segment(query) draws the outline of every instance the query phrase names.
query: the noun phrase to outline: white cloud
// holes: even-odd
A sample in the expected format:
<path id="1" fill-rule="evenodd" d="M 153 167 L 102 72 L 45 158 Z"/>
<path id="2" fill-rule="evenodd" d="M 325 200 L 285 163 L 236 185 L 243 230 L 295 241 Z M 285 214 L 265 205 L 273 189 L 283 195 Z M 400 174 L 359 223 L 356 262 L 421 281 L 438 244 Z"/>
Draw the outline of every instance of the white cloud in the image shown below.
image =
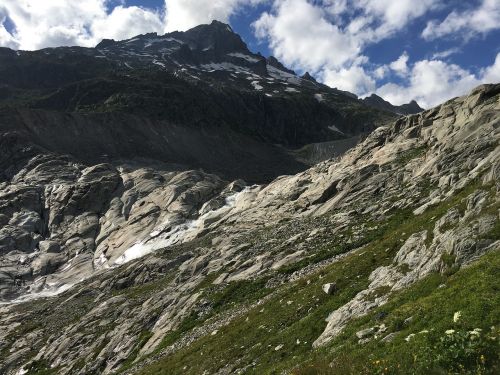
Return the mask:
<path id="1" fill-rule="evenodd" d="M 436 52 L 432 55 L 432 59 L 443 59 L 448 57 L 452 55 L 460 52 L 460 48 L 456 47 L 453 47 L 442 51 Z"/>
<path id="2" fill-rule="evenodd" d="M 314 6 L 306 0 L 285 0 L 276 2 L 273 13 L 265 12 L 253 25 L 257 36 L 268 40 L 275 56 L 286 64 L 293 67 L 298 66 L 305 70 L 316 72 L 326 66 L 335 66 L 339 67 L 358 56 L 360 49 L 359 43 L 348 35 L 344 33 L 336 26 L 326 20 L 324 10 L 320 7 Z"/>
<path id="3" fill-rule="evenodd" d="M 230 17 L 243 7 L 257 4 L 268 0 L 165 0 L 166 12 L 166 24 L 165 31 L 183 31 L 200 24 L 209 23 L 213 20 L 217 20 L 223 22 L 228 22 Z"/>
<path id="4" fill-rule="evenodd" d="M 161 16 L 158 12 L 133 6 L 129 7 L 117 6 L 109 15 L 106 8 L 107 0 L 81 0 L 77 1 L 59 0 L 3 0 L 3 9 L 2 13 L 10 18 L 15 26 L 15 30 L 9 34 L 4 27 L 0 28 L 0 41 L 1 45 L 30 50 L 50 47 L 76 45 L 89 47 L 94 45 L 104 38 L 125 39 L 137 34 L 155 31 L 163 32 L 163 21 Z"/>
<path id="5" fill-rule="evenodd" d="M 380 40 L 392 35 L 397 31 L 402 29 L 411 21 L 422 16 L 432 9 L 437 7 L 437 2 L 434 0 L 421 0 L 417 1 L 411 0 L 356 0 L 353 5 L 361 10 L 365 17 L 371 17 L 377 26 L 368 31 L 367 38 L 374 40 Z"/>
<path id="6" fill-rule="evenodd" d="M 422 33 L 422 37 L 428 40 L 432 40 L 438 38 L 451 35 L 455 37 L 461 37 L 469 38 L 477 34 L 483 34 L 496 29 L 500 29 L 500 0 L 483 0 L 481 4 L 478 8 L 461 12 L 453 11 L 441 22 L 435 20 L 428 22 L 426 27 Z"/>
<path id="7" fill-rule="evenodd" d="M 398 58 L 398 59 L 393 62 L 389 64 L 389 67 L 398 74 L 400 75 L 404 75 L 407 73 L 408 69 L 407 62 L 408 64 L 409 57 L 406 51 Z"/>
<path id="8" fill-rule="evenodd" d="M 383 65 L 378 67 L 374 70 L 373 74 L 375 78 L 380 80 L 384 78 L 388 72 L 388 70 L 387 66 Z"/>
<path id="9" fill-rule="evenodd" d="M 133 6 L 129 7 L 118 6 L 114 8 L 110 14 L 104 18 L 98 19 L 94 21 L 91 27 L 92 32 L 95 38 L 99 39 L 106 38 L 117 39 L 117 40 L 130 38 L 137 35 L 152 32 L 162 33 L 164 28 L 163 20 L 160 14 L 154 11 L 148 10 Z"/>
<path id="10" fill-rule="evenodd" d="M 0 46 L 7 47 L 13 49 L 17 49 L 19 46 L 18 42 L 14 39 L 12 35 L 8 32 L 4 26 L 3 26 L 6 20 L 6 16 L 2 15 L 2 10 L 0 7 Z"/>
<path id="11" fill-rule="evenodd" d="M 424 107 L 429 107 L 455 96 L 464 94 L 479 83 L 500 80 L 500 57 L 495 64 L 475 74 L 456 65 L 444 62 L 440 60 L 458 51 L 457 47 L 435 53 L 432 58 L 409 64 L 409 55 L 405 50 L 398 59 L 385 65 L 372 65 L 362 53 L 365 47 L 392 36 L 408 27 L 411 22 L 440 7 L 442 3 L 431 0 L 394 0 L 275 0 L 272 10 L 263 14 L 253 25 L 257 37 L 268 41 L 273 53 L 286 64 L 300 70 L 309 70 L 325 83 L 333 87 L 350 91 L 362 96 L 375 92 L 395 104 L 403 104 L 415 99 Z M 489 30 L 500 25 L 495 12 L 500 6 L 499 0 L 484 0 L 480 8 L 463 21 L 467 25 L 473 23 L 484 23 L 475 26 L 477 30 Z M 398 77 L 398 83 L 387 83 L 377 89 L 377 81 Z"/>
<path id="12" fill-rule="evenodd" d="M 354 65 L 349 68 L 343 68 L 336 70 L 325 69 L 322 74 L 322 79 L 324 83 L 332 87 L 335 87 L 339 89 L 357 93 L 361 96 L 363 96 L 375 90 L 376 84 L 375 80 L 369 76 L 361 66 L 357 65 Z"/>
<path id="13" fill-rule="evenodd" d="M 449 64 L 439 60 L 423 60 L 416 62 L 408 72 L 406 82 L 402 84 L 389 83 L 384 85 L 376 90 L 377 94 L 394 104 L 398 105 L 406 103 L 414 99 L 424 108 L 429 108 L 453 97 L 463 95 L 479 84 L 496 82 L 500 82 L 500 52 L 496 57 L 494 64 L 482 70 L 477 75 L 454 64 Z"/>
<path id="14" fill-rule="evenodd" d="M 499 83 L 500 81 L 500 53 L 498 53 L 495 60 L 494 64 L 492 66 L 485 68 L 481 71 L 482 81 L 485 83 Z"/>
<path id="15" fill-rule="evenodd" d="M 274 55 L 292 68 L 310 71 L 328 84 L 346 90 L 352 91 L 361 96 L 374 88 L 376 78 L 380 79 L 388 73 L 388 67 L 375 68 L 373 72 L 366 72 L 367 57 L 362 56 L 363 47 L 393 35 L 411 22 L 435 7 L 435 0 L 420 0 L 416 2 L 412 0 L 347 0 L 275 0 L 272 10 L 264 13 L 253 25 L 258 38 L 267 40 Z M 390 67 L 399 74 L 406 74 L 408 56 L 404 54 Z"/>

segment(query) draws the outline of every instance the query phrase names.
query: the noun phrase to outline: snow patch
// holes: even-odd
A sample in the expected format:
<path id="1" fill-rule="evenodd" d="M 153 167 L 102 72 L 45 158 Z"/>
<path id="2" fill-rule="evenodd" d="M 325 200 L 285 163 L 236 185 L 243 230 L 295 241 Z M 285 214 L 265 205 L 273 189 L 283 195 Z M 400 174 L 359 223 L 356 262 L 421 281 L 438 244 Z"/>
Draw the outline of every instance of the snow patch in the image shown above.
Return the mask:
<path id="1" fill-rule="evenodd" d="M 6 302 L 0 302 L 0 305 L 18 304 L 37 299 L 42 298 L 54 297 L 68 290 L 74 286 L 74 284 L 70 283 L 62 285 L 59 285 L 47 283 L 44 287 L 44 289 L 40 291 L 36 292 L 31 292 L 27 294 L 21 296 L 13 300 Z"/>
<path id="2" fill-rule="evenodd" d="M 262 87 L 259 83 L 259 81 L 252 81 L 251 84 L 255 90 L 263 90 L 263 85 Z"/>
<path id="3" fill-rule="evenodd" d="M 322 102 L 325 100 L 323 96 L 323 94 L 319 93 L 318 93 L 314 95 L 315 99 L 319 102 L 321 103 Z"/>
<path id="4" fill-rule="evenodd" d="M 267 69 L 270 76 L 276 79 L 282 80 L 295 85 L 300 85 L 301 83 L 301 78 L 298 77 L 290 73 L 281 70 L 269 65 L 267 65 Z"/>
<path id="5" fill-rule="evenodd" d="M 163 234 L 161 230 L 156 230 L 149 234 L 154 237 L 138 242 L 124 252 L 120 257 L 115 260 L 114 265 L 119 266 L 149 254 L 157 250 L 194 239 L 201 229 L 205 227 L 206 222 L 210 223 L 220 218 L 229 211 L 236 206 L 241 197 L 256 187 L 254 186 L 250 187 L 246 187 L 242 190 L 225 198 L 225 205 L 215 210 L 210 211 L 200 216 L 194 220 L 188 220 L 183 223 L 176 225 L 169 231 Z M 166 227 L 171 223 L 165 223 Z"/>
<path id="6" fill-rule="evenodd" d="M 152 63 L 156 65 L 158 65 L 164 68 L 166 67 L 165 64 L 160 62 L 156 60 L 153 60 Z"/>
<path id="7" fill-rule="evenodd" d="M 141 39 L 138 38 L 134 38 L 129 40 L 124 42 L 126 44 L 132 43 Z"/>
<path id="8" fill-rule="evenodd" d="M 168 42 L 175 42 L 180 44 L 184 44 L 183 42 L 177 39 L 173 38 L 150 38 L 152 39 L 147 39 L 145 42 L 144 48 L 148 48 L 157 43 Z"/>
<path id="9" fill-rule="evenodd" d="M 244 71 L 248 71 L 248 69 L 228 62 L 224 62 L 220 63 L 214 63 L 199 65 L 202 69 L 215 71 L 218 70 L 223 70 L 239 72 Z"/>

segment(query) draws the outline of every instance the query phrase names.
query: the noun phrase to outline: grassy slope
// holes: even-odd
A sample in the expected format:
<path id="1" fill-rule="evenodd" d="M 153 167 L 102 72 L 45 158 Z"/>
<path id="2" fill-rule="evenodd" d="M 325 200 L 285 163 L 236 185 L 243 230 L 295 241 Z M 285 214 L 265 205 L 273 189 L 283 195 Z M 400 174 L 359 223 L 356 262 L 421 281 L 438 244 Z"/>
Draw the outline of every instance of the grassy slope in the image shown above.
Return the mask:
<path id="1" fill-rule="evenodd" d="M 454 274 L 429 276 L 411 288 L 394 296 L 391 302 L 363 318 L 351 323 L 340 337 L 325 348 L 313 351 L 311 344 L 322 332 L 326 324 L 324 320 L 328 314 L 348 301 L 368 285 L 368 276 L 375 267 L 389 264 L 402 243 L 413 233 L 433 227 L 436 220 L 444 214 L 450 207 L 463 206 L 463 198 L 476 189 L 479 184 L 472 184 L 454 197 L 430 209 L 422 215 L 414 217 L 407 211 L 396 212 L 378 232 L 378 237 L 362 249 L 342 260 L 294 283 L 288 284 L 275 291 L 271 298 L 235 320 L 215 334 L 202 337 L 187 347 L 143 369 L 140 374 L 212 373 L 224 367 L 231 372 L 236 369 L 245 368 L 245 373 L 268 374 L 278 374 L 298 366 L 294 371 L 298 374 L 317 374 L 326 373 L 341 374 L 376 373 L 394 365 L 393 373 L 407 374 L 414 367 L 411 344 L 403 340 L 409 333 L 432 328 L 439 333 L 449 328 L 453 312 L 461 309 L 469 327 L 486 329 L 493 324 L 497 324 L 500 316 L 497 278 L 500 262 L 500 255 L 496 251 L 473 265 Z M 390 329 L 386 332 L 401 331 L 393 342 L 382 345 L 378 341 L 358 346 L 354 332 L 381 322 L 374 318 L 380 315 L 381 311 L 385 317 L 383 321 Z M 336 282 L 339 290 L 334 296 L 328 296 L 320 290 L 325 282 Z M 389 362 L 381 362 L 386 366 L 379 370 L 372 361 L 385 359 Z M 338 370 L 332 369 L 324 364 L 336 359 Z M 413 315 L 413 322 L 407 326 L 401 322 Z M 497 231 L 490 234 L 490 238 L 498 238 Z M 399 363 L 394 359 L 403 355 Z M 445 288 L 437 288 L 444 283 Z"/>

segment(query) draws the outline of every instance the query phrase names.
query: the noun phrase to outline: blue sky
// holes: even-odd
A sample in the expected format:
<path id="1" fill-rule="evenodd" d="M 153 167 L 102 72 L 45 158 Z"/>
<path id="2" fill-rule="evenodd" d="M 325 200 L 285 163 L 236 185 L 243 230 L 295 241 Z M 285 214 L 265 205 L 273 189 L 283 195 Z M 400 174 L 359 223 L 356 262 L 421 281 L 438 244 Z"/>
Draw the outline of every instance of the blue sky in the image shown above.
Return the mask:
<path id="1" fill-rule="evenodd" d="M 480 83 L 500 81 L 500 0 L 417 0 L 132 0 L 3 0 L 0 4 L 0 46 L 29 50 L 68 45 L 93 46 L 103 38 L 125 39 L 140 33 L 155 31 L 161 34 L 174 30 L 184 30 L 201 23 L 207 23 L 214 19 L 229 23 L 246 41 L 252 51 L 275 56 L 285 64 L 300 73 L 308 71 L 323 83 L 365 96 L 374 92 L 396 104 L 401 104 L 414 98 L 426 108 L 454 96 L 461 95 Z"/>

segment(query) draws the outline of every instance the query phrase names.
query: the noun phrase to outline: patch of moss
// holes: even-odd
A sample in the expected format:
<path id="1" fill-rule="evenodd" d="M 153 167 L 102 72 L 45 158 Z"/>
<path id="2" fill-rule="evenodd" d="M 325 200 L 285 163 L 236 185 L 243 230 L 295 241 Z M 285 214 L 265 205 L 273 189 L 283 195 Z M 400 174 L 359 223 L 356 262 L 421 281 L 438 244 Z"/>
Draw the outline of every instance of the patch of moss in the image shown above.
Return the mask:
<path id="1" fill-rule="evenodd" d="M 404 165 L 416 158 L 423 156 L 427 150 L 427 147 L 423 146 L 418 146 L 420 147 L 413 148 L 405 151 L 401 153 L 398 157 L 395 162 L 398 165 Z"/>

